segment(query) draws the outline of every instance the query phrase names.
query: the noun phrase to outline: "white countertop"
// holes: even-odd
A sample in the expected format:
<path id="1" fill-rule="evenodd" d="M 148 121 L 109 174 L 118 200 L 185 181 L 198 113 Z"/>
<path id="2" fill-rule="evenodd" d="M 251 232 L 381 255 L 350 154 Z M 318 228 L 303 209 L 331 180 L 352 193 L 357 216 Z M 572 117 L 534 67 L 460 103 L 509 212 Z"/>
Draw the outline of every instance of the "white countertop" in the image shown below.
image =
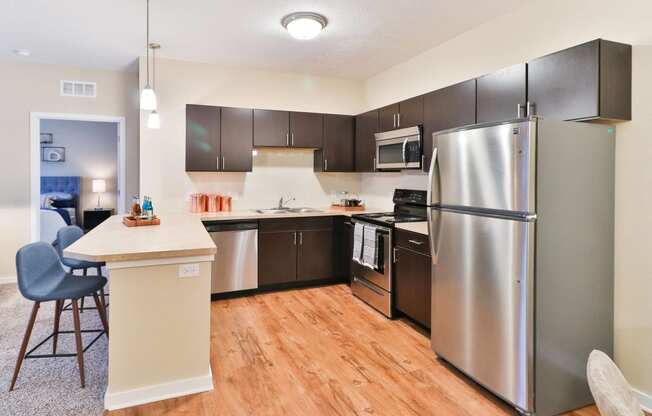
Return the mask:
<path id="1" fill-rule="evenodd" d="M 201 221 L 238 220 L 254 220 L 274 218 L 287 218 L 333 216 L 349 216 L 360 213 L 383 212 L 387 210 L 342 211 L 324 207 L 318 212 L 271 214 L 261 214 L 251 210 L 225 212 L 160 214 L 161 224 L 154 226 L 128 227 L 122 223 L 122 215 L 114 215 L 64 250 L 65 257 L 98 262 L 112 262 L 207 255 L 216 254 L 216 247 Z"/>
<path id="2" fill-rule="evenodd" d="M 428 223 L 425 221 L 421 222 L 399 223 L 395 225 L 396 228 L 410 231 L 421 234 L 428 235 Z"/>
<path id="3" fill-rule="evenodd" d="M 252 220 L 276 218 L 320 217 L 321 216 L 350 216 L 354 214 L 376 213 L 381 212 L 387 212 L 388 210 L 375 209 L 367 208 L 362 211 L 343 211 L 334 209 L 330 208 L 315 208 L 321 212 L 316 212 L 296 213 L 290 212 L 278 214 L 263 214 L 255 212 L 255 210 L 246 210 L 223 212 L 214 212 L 194 213 L 188 214 L 197 217 L 204 221 L 235 220 Z"/>
<path id="4" fill-rule="evenodd" d="M 128 227 L 122 223 L 122 215 L 114 215 L 102 223 L 64 250 L 64 256 L 78 259 L 98 262 L 103 261 L 112 262 L 194 256 L 211 255 L 216 254 L 216 247 L 199 218 L 193 215 L 185 214 L 160 214 L 161 224 L 152 226 Z"/>

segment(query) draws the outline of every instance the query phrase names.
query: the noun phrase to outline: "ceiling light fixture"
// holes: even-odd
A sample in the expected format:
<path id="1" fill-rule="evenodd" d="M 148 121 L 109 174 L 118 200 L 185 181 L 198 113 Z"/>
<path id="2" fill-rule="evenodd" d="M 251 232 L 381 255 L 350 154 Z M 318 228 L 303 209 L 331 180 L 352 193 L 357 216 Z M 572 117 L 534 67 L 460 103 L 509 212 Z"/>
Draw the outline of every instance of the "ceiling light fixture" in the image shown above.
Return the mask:
<path id="1" fill-rule="evenodd" d="M 156 109 L 153 109 L 149 115 L 147 123 L 147 127 L 151 129 L 160 129 L 160 117 Z M 155 58 L 157 49 L 160 49 L 160 44 L 156 43 L 152 43 L 148 45 L 152 50 L 152 89 L 155 89 L 156 85 L 155 84 L 155 67 L 156 63 Z"/>
<path id="2" fill-rule="evenodd" d="M 156 95 L 149 83 L 149 51 L 150 47 L 149 38 L 149 0 L 146 0 L 147 7 L 146 18 L 146 42 L 147 76 L 147 80 L 146 84 L 144 88 L 141 92 L 140 99 L 140 108 L 143 110 L 155 110 L 157 106 L 157 102 Z"/>
<path id="3" fill-rule="evenodd" d="M 282 26 L 287 29 L 291 36 L 299 40 L 307 40 L 315 38 L 327 25 L 327 19 L 323 16 L 319 14 L 311 12 L 296 12 L 285 16 L 281 21 Z"/>
<path id="4" fill-rule="evenodd" d="M 14 49 L 13 52 L 14 54 L 19 56 L 28 57 L 31 55 L 31 51 L 26 49 Z"/>

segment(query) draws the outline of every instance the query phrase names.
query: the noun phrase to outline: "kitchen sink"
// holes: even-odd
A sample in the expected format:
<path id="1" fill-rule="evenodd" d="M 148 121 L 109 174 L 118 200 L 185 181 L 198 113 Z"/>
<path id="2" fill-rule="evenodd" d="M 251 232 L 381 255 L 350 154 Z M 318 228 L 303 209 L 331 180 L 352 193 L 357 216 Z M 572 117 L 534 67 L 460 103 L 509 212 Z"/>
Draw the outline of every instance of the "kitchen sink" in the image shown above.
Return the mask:
<path id="1" fill-rule="evenodd" d="M 256 209 L 255 212 L 262 214 L 274 214 L 297 213 L 318 213 L 323 211 L 318 209 L 305 207 L 298 208 L 276 208 L 260 209 Z"/>
<path id="2" fill-rule="evenodd" d="M 292 208 L 288 209 L 289 212 L 296 213 L 314 213 L 323 212 L 322 210 L 311 208 L 303 207 L 301 208 Z"/>
<path id="3" fill-rule="evenodd" d="M 290 212 L 288 208 L 281 208 L 283 209 L 275 208 L 270 208 L 268 209 L 256 209 L 255 212 L 262 214 L 281 214 Z"/>

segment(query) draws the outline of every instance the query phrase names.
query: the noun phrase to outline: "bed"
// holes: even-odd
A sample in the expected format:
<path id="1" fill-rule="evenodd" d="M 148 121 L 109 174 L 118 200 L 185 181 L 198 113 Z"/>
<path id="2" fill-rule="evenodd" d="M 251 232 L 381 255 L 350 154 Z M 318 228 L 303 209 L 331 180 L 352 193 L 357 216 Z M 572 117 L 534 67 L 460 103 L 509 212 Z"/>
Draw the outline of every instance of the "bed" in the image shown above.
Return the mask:
<path id="1" fill-rule="evenodd" d="M 41 240 L 53 243 L 56 239 L 56 233 L 62 226 L 69 225 L 78 225 L 79 213 L 79 202 L 81 178 L 78 176 L 41 176 Z"/>

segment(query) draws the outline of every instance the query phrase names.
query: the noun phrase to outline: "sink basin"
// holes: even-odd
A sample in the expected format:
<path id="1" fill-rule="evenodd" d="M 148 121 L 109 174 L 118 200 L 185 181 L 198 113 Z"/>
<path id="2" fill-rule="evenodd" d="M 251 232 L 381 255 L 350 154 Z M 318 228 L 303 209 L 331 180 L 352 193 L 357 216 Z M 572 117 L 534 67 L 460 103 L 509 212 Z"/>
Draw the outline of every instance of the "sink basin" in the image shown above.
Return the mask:
<path id="1" fill-rule="evenodd" d="M 312 208 L 301 207 L 303 208 L 292 208 L 288 209 L 289 212 L 296 213 L 313 213 L 322 212 L 324 211 Z"/>
<path id="2" fill-rule="evenodd" d="M 324 212 L 314 208 L 303 207 L 298 208 L 280 208 L 256 209 L 255 212 L 262 214 L 274 214 L 295 213 L 313 213 Z"/>
<path id="3" fill-rule="evenodd" d="M 275 208 L 271 208 L 267 209 L 256 209 L 255 212 L 262 214 L 280 214 L 289 212 L 289 209 L 285 208 L 281 209 Z"/>

